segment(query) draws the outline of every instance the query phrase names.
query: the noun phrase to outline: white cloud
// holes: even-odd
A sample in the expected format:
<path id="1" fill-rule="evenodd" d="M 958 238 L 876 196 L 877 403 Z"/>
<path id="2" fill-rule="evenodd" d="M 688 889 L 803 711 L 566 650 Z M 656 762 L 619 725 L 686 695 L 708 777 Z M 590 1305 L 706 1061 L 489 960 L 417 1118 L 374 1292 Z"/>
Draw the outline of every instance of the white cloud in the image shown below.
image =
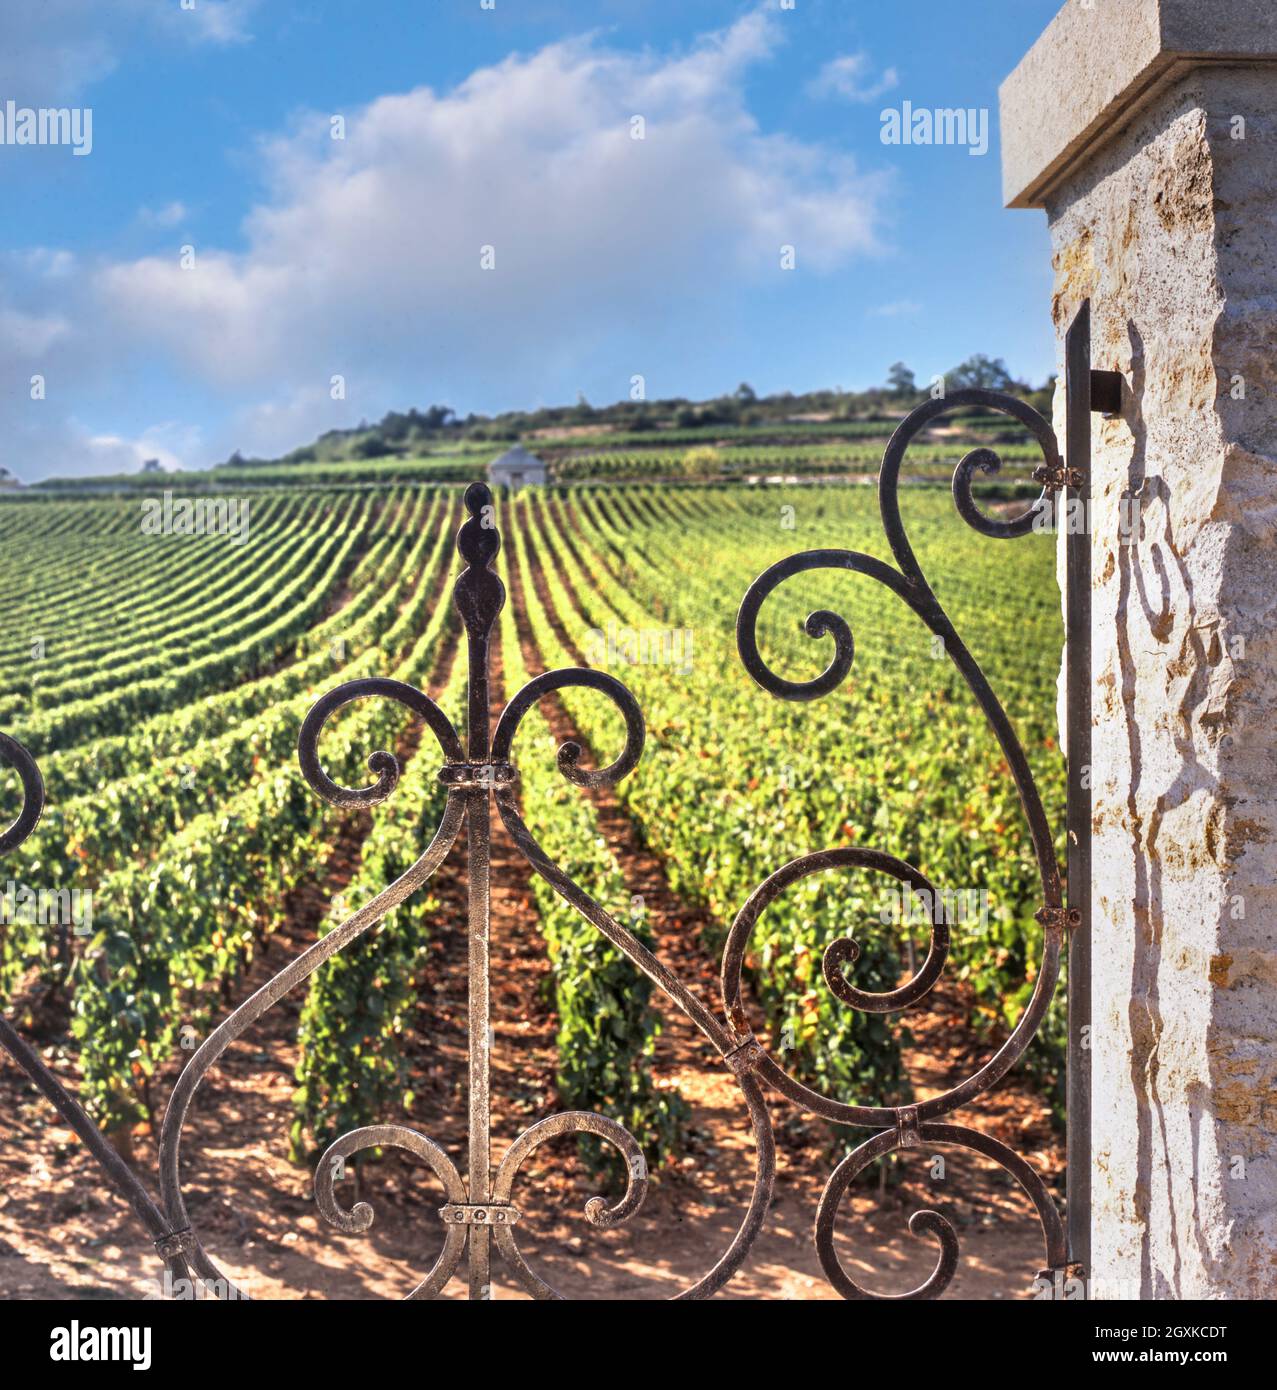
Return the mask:
<path id="1" fill-rule="evenodd" d="M 46 105 L 71 99 L 113 71 L 124 48 L 160 31 L 196 43 L 222 45 L 240 42 L 248 37 L 247 21 L 260 0 L 195 0 L 195 9 L 184 12 L 176 0 L 44 0 L 35 3 L 6 0 L 0 37 L 0 97 L 22 104 Z"/>
<path id="2" fill-rule="evenodd" d="M 22 104 L 50 104 L 68 97 L 111 71 L 115 64 L 114 49 L 107 27 L 95 21 L 100 7 L 91 0 L 46 0 L 40 5 L 6 4 L 0 41 L 0 96 Z"/>
<path id="3" fill-rule="evenodd" d="M 897 70 L 893 67 L 885 69 L 875 80 L 872 75 L 873 66 L 868 54 L 859 52 L 836 57 L 825 64 L 818 75 L 809 85 L 809 93 L 816 97 L 832 97 L 855 102 L 871 101 L 897 86 L 899 80 Z"/>
<path id="4" fill-rule="evenodd" d="M 52 348 L 69 335 L 71 326 L 66 318 L 57 314 L 34 314 L 0 305 L 0 343 L 20 344 L 24 355 L 36 363 L 48 354 Z"/>
<path id="5" fill-rule="evenodd" d="M 131 439 L 109 434 L 82 435 L 82 446 L 86 456 L 85 474 L 96 475 L 138 471 L 144 463 L 154 459 L 167 471 L 183 467 L 183 457 L 195 441 L 185 428 L 166 425 L 149 429 L 140 437 Z"/>
<path id="6" fill-rule="evenodd" d="M 24 280 L 53 280 L 64 279 L 73 274 L 79 264 L 74 253 L 61 248 L 33 247 L 25 250 L 8 253 L 8 259 Z"/>
<path id="7" fill-rule="evenodd" d="M 141 222 L 146 225 L 162 228 L 172 228 L 179 225 L 188 218 L 188 209 L 182 201 L 176 201 L 154 208 L 147 206 L 141 208 L 138 215 Z"/>
<path id="8" fill-rule="evenodd" d="M 167 466 L 198 456 L 201 446 L 199 431 L 179 423 L 165 423 L 131 436 L 120 430 L 94 428 L 77 418 L 77 405 L 89 391 L 120 392 L 131 345 L 112 342 L 110 331 L 92 322 L 84 298 L 86 278 L 76 257 L 66 252 L 37 248 L 0 255 L 0 462 L 26 483 L 50 475 L 90 475 L 136 469 L 146 459 L 157 457 Z"/>
<path id="9" fill-rule="evenodd" d="M 5 446 L 0 455 L 0 461 L 23 482 L 29 483 L 45 477 L 62 476 L 85 477 L 137 471 L 148 459 L 156 458 L 165 469 L 180 468 L 200 451 L 200 432 L 184 425 L 163 425 L 146 430 L 136 437 L 96 432 L 75 418 L 57 415 L 55 404 L 27 402 L 24 411 L 0 411 L 5 430 Z"/>
<path id="10" fill-rule="evenodd" d="M 779 283 L 781 246 L 795 245 L 800 273 L 821 274 L 875 250 L 887 175 L 862 173 L 850 159 L 824 146 L 762 132 L 744 100 L 745 77 L 779 42 L 783 27 L 760 11 L 674 55 L 615 51 L 594 37 L 563 42 L 480 69 L 449 92 L 422 87 L 346 112 L 346 140 L 331 140 L 328 114 L 303 116 L 259 151 L 268 196 L 245 218 L 243 251 L 196 243 L 194 269 L 183 269 L 174 254 L 98 264 L 78 277 L 69 316 L 83 330 L 79 346 L 118 380 L 130 360 L 160 361 L 223 402 L 226 423 L 186 461 L 211 462 L 231 452 L 278 453 L 332 426 L 395 406 L 476 396 L 513 405 L 557 395 L 565 369 L 593 361 L 603 341 L 627 343 L 617 380 L 660 365 L 637 361 L 692 304 L 704 323 L 729 320 L 742 292 Z M 335 373 L 348 382 L 347 402 L 334 406 L 328 388 Z M 481 268 L 482 246 L 494 247 L 495 269 Z M 632 139 L 635 116 L 645 123 L 644 139 Z"/>
<path id="11" fill-rule="evenodd" d="M 313 439 L 328 429 L 349 426 L 352 421 L 349 407 L 343 402 L 334 402 L 327 387 L 308 384 L 282 393 L 278 398 L 252 404 L 236 409 L 220 433 L 227 442 L 218 457 L 228 457 L 233 450 L 240 450 L 250 456 L 275 457 Z"/>
<path id="12" fill-rule="evenodd" d="M 182 33 L 196 42 L 209 42 L 215 44 L 231 44 L 243 42 L 249 38 L 248 20 L 260 0 L 191 0 L 190 8 L 184 8 L 175 0 L 168 0 L 161 13 L 162 20 L 175 32 Z"/>

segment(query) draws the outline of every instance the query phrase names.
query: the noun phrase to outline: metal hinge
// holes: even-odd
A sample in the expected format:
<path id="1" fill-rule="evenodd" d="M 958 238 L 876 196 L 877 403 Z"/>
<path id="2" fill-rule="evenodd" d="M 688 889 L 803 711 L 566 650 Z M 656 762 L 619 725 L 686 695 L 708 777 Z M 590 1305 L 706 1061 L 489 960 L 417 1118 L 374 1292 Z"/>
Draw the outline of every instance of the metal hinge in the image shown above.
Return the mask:
<path id="1" fill-rule="evenodd" d="M 1084 486 L 1085 479 L 1081 471 L 1062 464 L 1051 466 L 1043 463 L 1036 468 L 1031 476 L 1049 491 L 1055 492 L 1067 488 L 1080 488 Z"/>
<path id="2" fill-rule="evenodd" d="M 1035 920 L 1045 928 L 1063 931 L 1080 927 L 1082 923 L 1082 914 L 1079 908 L 1058 907 L 1044 907 L 1035 912 Z"/>

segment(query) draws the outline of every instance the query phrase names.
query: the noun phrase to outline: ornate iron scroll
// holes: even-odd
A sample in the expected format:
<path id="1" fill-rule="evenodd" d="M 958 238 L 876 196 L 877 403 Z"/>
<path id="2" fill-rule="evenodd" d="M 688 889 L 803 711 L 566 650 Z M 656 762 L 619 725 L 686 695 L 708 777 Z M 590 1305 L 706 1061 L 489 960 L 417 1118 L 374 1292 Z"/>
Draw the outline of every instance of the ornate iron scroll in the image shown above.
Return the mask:
<path id="1" fill-rule="evenodd" d="M 784 679 L 767 666 L 757 646 L 757 621 L 764 601 L 786 578 L 815 569 L 841 569 L 871 577 L 902 599 L 937 638 L 968 685 L 1004 754 L 1028 825 L 1041 884 L 1042 906 L 1035 916 L 1043 931 L 1042 954 L 1029 1004 L 1002 1046 L 973 1074 L 940 1095 L 914 1105 L 891 1107 L 850 1105 L 825 1098 L 788 1075 L 765 1053 L 758 1064 L 759 1078 L 799 1106 L 835 1122 L 880 1130 L 842 1161 L 827 1184 L 818 1207 L 815 1238 L 822 1265 L 833 1286 L 847 1298 L 933 1298 L 945 1291 L 958 1267 L 958 1241 L 950 1222 L 934 1210 L 915 1212 L 908 1225 L 913 1235 L 932 1234 L 941 1250 L 930 1278 L 906 1295 L 886 1296 L 867 1292 L 848 1275 L 836 1255 L 833 1237 L 836 1210 L 853 1177 L 871 1162 L 895 1150 L 930 1142 L 967 1148 L 994 1160 L 1010 1173 L 1029 1196 L 1044 1228 L 1046 1278 L 1068 1267 L 1067 1241 L 1061 1219 L 1040 1177 L 1012 1150 L 976 1130 L 936 1121 L 974 1100 L 1004 1077 L 1033 1040 L 1055 991 L 1066 930 L 1081 919 L 1066 908 L 1050 827 L 1022 747 L 990 685 L 930 587 L 916 559 L 900 515 L 898 496 L 901 463 L 912 440 L 941 415 L 972 405 L 1015 417 L 1036 437 L 1045 458 L 1033 476 L 1044 485 L 1041 495 L 1015 518 L 997 521 L 980 510 L 971 491 L 975 472 L 998 473 L 1001 463 L 993 449 L 975 448 L 958 463 L 951 483 L 955 506 L 963 520 L 982 535 L 1011 540 L 1055 519 L 1054 493 L 1084 481 L 1062 463 L 1053 430 L 1038 413 L 1018 398 L 970 388 L 924 404 L 903 420 L 888 442 L 879 474 L 879 501 L 883 527 L 896 567 L 864 553 L 829 549 L 794 554 L 769 568 L 749 587 L 738 614 L 737 639 L 741 659 L 755 683 L 779 698 L 806 702 L 830 693 L 847 677 L 855 656 L 851 627 L 839 615 L 823 609 L 808 616 L 804 629 L 811 638 L 833 637 L 835 651 L 825 672 L 803 683 Z M 867 1012 L 897 1012 L 923 999 L 943 971 L 950 938 L 938 894 L 914 867 L 879 851 L 857 848 L 818 851 L 791 862 L 764 882 L 744 906 L 730 931 L 723 963 L 724 1002 L 733 1025 L 747 1038 L 748 1025 L 741 1001 L 741 971 L 751 931 L 763 909 L 795 881 L 833 867 L 869 869 L 888 874 L 933 905 L 929 954 L 912 979 L 893 991 L 873 995 L 853 988 L 843 972 L 860 951 L 852 939 L 837 939 L 824 951 L 823 974 L 832 992 L 845 1003 Z"/>
<path id="2" fill-rule="evenodd" d="M 1028 1194 L 1044 1229 L 1046 1271 L 1063 1271 L 1068 1261 L 1063 1225 L 1041 1178 L 1007 1146 L 969 1127 L 938 1122 L 999 1082 L 1029 1045 L 1055 988 L 1069 914 L 1064 907 L 1052 836 L 1025 755 L 999 702 L 927 583 L 909 544 L 898 508 L 899 471 L 907 446 L 922 428 L 947 411 L 974 405 L 1012 415 L 1032 432 L 1045 453 L 1043 497 L 1011 521 L 994 520 L 979 510 L 972 494 L 973 474 L 998 471 L 997 454 L 978 448 L 960 461 L 953 479 L 953 498 L 963 520 L 985 535 L 1006 538 L 1026 534 L 1058 486 L 1070 486 L 1050 425 L 1016 399 L 985 391 L 963 391 L 915 410 L 892 435 L 881 466 L 878 499 L 895 567 L 862 553 L 829 549 L 794 555 L 765 571 L 746 592 L 736 633 L 742 661 L 758 685 L 780 698 L 809 701 L 833 690 L 851 669 L 855 645 L 848 623 L 828 610 L 811 614 L 805 631 L 834 641 L 834 656 L 824 673 L 806 682 L 789 682 L 771 671 L 757 649 L 756 626 L 762 603 L 786 578 L 813 569 L 842 568 L 874 578 L 902 599 L 938 637 L 971 689 L 1006 757 L 1029 827 L 1042 886 L 1042 956 L 1031 1001 L 1005 1043 L 975 1073 L 939 1096 L 911 1106 L 851 1105 L 822 1096 L 787 1074 L 751 1030 L 742 1003 L 742 971 L 750 934 L 762 911 L 795 881 L 830 868 L 883 872 L 911 889 L 935 891 L 916 868 L 881 851 L 844 847 L 803 856 L 774 873 L 748 898 L 731 927 L 722 962 L 723 1018 L 713 1015 L 656 956 L 550 859 L 521 816 L 512 748 L 521 719 L 542 696 L 569 686 L 593 689 L 610 698 L 625 720 L 625 746 L 613 764 L 593 771 L 580 767 L 581 747 L 567 742 L 557 751 L 560 772 L 578 786 L 613 785 L 636 767 L 644 744 L 643 716 L 627 688 L 607 673 L 574 667 L 538 675 L 515 694 L 490 728 L 488 679 L 490 635 L 506 597 L 492 566 L 500 546 L 491 493 L 483 483 L 468 487 L 457 549 L 465 563 L 453 589 L 468 646 L 468 718 L 465 742 L 431 698 L 398 680 L 368 679 L 343 684 L 319 700 L 300 727 L 299 758 L 303 776 L 321 797 L 339 807 L 372 807 L 394 793 L 401 769 L 391 752 L 373 752 L 368 763 L 377 780 L 362 789 L 339 786 L 324 772 L 318 746 L 327 718 L 351 701 L 378 696 L 397 702 L 423 720 L 439 744 L 447 795 L 441 821 L 428 848 L 411 868 L 237 1007 L 191 1056 L 167 1105 L 160 1138 L 160 1204 L 154 1201 L 32 1049 L 0 1018 L 0 1039 L 82 1139 L 146 1226 L 177 1287 L 189 1287 L 190 1271 L 213 1293 L 242 1296 L 208 1256 L 190 1222 L 181 1187 L 181 1136 L 194 1094 L 211 1066 L 271 1005 L 423 885 L 445 859 L 465 822 L 469 864 L 469 1141 L 466 1179 L 439 1144 L 401 1123 L 363 1127 L 338 1138 L 321 1157 L 314 1182 L 319 1210 L 344 1232 L 365 1231 L 374 1218 L 366 1202 L 344 1210 L 334 1190 L 335 1161 L 374 1147 L 399 1147 L 421 1158 L 441 1184 L 442 1252 L 409 1297 L 428 1298 L 441 1292 L 467 1255 L 470 1297 L 490 1298 L 493 1242 L 515 1282 L 536 1298 L 561 1297 L 527 1262 L 517 1243 L 516 1185 L 522 1164 L 540 1145 L 565 1134 L 596 1135 L 623 1156 L 629 1177 L 625 1193 L 614 1204 L 595 1196 L 585 1207 L 586 1222 L 602 1229 L 630 1219 L 640 1207 L 649 1183 L 642 1150 L 622 1125 L 598 1113 L 568 1112 L 539 1120 L 512 1144 L 493 1173 L 490 1155 L 488 950 L 491 807 L 532 868 L 655 983 L 714 1045 L 739 1089 L 757 1143 L 754 1186 L 738 1230 L 712 1269 L 676 1297 L 700 1300 L 719 1290 L 743 1263 L 763 1224 L 775 1180 L 775 1150 L 765 1088 L 830 1121 L 877 1131 L 836 1166 L 820 1200 L 814 1228 L 819 1257 L 833 1287 L 847 1298 L 884 1298 L 861 1287 L 840 1264 L 833 1240 L 838 1205 L 855 1175 L 884 1154 L 925 1143 L 970 1149 L 1000 1164 Z M 943 970 L 948 949 L 948 926 L 936 908 L 928 956 L 911 981 L 878 995 L 857 989 L 845 976 L 859 949 L 848 938 L 834 941 L 824 954 L 824 979 L 847 1006 L 873 1012 L 899 1012 L 926 996 Z M 960 1256 L 952 1225 L 936 1211 L 919 1211 L 909 1220 L 912 1233 L 934 1237 L 939 1253 L 933 1273 L 904 1299 L 936 1298 L 950 1284 Z M 15 849 L 38 821 L 44 792 L 36 764 L 19 744 L 0 735 L 0 754 L 18 767 L 25 787 L 22 814 L 0 841 L 0 848 Z"/>

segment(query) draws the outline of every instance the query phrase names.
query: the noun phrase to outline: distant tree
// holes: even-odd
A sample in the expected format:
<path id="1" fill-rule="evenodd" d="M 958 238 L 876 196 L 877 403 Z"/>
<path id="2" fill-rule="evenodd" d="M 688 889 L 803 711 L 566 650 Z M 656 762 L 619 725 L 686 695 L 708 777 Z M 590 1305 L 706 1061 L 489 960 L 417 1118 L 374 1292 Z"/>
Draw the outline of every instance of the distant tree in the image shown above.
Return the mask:
<path id="1" fill-rule="evenodd" d="M 1025 399 L 1041 414 L 1050 419 L 1053 410 L 1055 390 L 1057 381 L 1056 375 L 1052 374 L 1038 390 L 1027 393 Z"/>
<path id="2" fill-rule="evenodd" d="M 418 416 L 423 427 L 428 430 L 437 430 L 445 428 L 455 421 L 455 412 L 445 405 L 437 404 L 430 406 L 428 410 Z M 413 414 L 418 415 L 414 410 Z"/>
<path id="3" fill-rule="evenodd" d="M 407 437 L 411 426 L 410 417 L 397 412 L 388 412 L 376 428 L 376 433 L 385 440 L 399 440 Z"/>
<path id="4" fill-rule="evenodd" d="M 913 371 L 902 362 L 897 362 L 889 369 L 887 381 L 888 386 L 892 393 L 898 397 L 911 396 L 917 392 L 916 377 Z"/>
<path id="5" fill-rule="evenodd" d="M 747 382 L 742 382 L 738 387 L 735 393 L 736 401 L 743 403 L 753 403 L 758 399 L 754 390 Z"/>
<path id="6" fill-rule="evenodd" d="M 1014 390 L 1018 385 L 1010 374 L 1003 359 L 993 359 L 984 354 L 975 354 L 946 374 L 949 389 L 967 389 L 972 388 L 1005 392 Z"/>

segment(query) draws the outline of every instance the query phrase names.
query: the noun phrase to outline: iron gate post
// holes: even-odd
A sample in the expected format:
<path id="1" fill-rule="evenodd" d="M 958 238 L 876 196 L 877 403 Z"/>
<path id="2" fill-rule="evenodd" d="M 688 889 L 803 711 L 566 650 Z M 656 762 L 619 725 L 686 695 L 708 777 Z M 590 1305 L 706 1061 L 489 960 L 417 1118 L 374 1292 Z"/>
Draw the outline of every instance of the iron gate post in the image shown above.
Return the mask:
<path id="1" fill-rule="evenodd" d="M 467 634 L 467 745 L 470 764 L 481 772 L 477 784 L 466 789 L 469 998 L 469 1097 L 468 1180 L 469 1203 L 475 1208 L 486 1208 L 490 1199 L 491 1169 L 490 1106 L 490 895 L 491 779 L 482 773 L 489 766 L 490 744 L 489 670 L 491 630 L 506 599 L 503 584 L 489 567 L 500 546 L 490 495 L 484 491 L 458 535 L 458 550 L 468 564 L 456 583 L 455 597 Z M 469 1298 L 476 1301 L 491 1298 L 490 1227 L 481 1222 L 469 1226 Z"/>
<path id="2" fill-rule="evenodd" d="M 1090 303 L 1083 302 L 1065 338 L 1066 456 L 1075 486 L 1068 489 L 1065 540 L 1066 614 L 1067 898 L 1072 919 L 1067 952 L 1067 1022 L 1066 1101 L 1067 1146 L 1066 1207 L 1070 1265 L 1079 1266 L 1084 1280 L 1090 1265 L 1091 1082 L 1090 1061 L 1091 693 L 1091 412 L 1093 407 L 1091 373 Z M 1083 524 L 1073 524 L 1079 512 Z"/>

